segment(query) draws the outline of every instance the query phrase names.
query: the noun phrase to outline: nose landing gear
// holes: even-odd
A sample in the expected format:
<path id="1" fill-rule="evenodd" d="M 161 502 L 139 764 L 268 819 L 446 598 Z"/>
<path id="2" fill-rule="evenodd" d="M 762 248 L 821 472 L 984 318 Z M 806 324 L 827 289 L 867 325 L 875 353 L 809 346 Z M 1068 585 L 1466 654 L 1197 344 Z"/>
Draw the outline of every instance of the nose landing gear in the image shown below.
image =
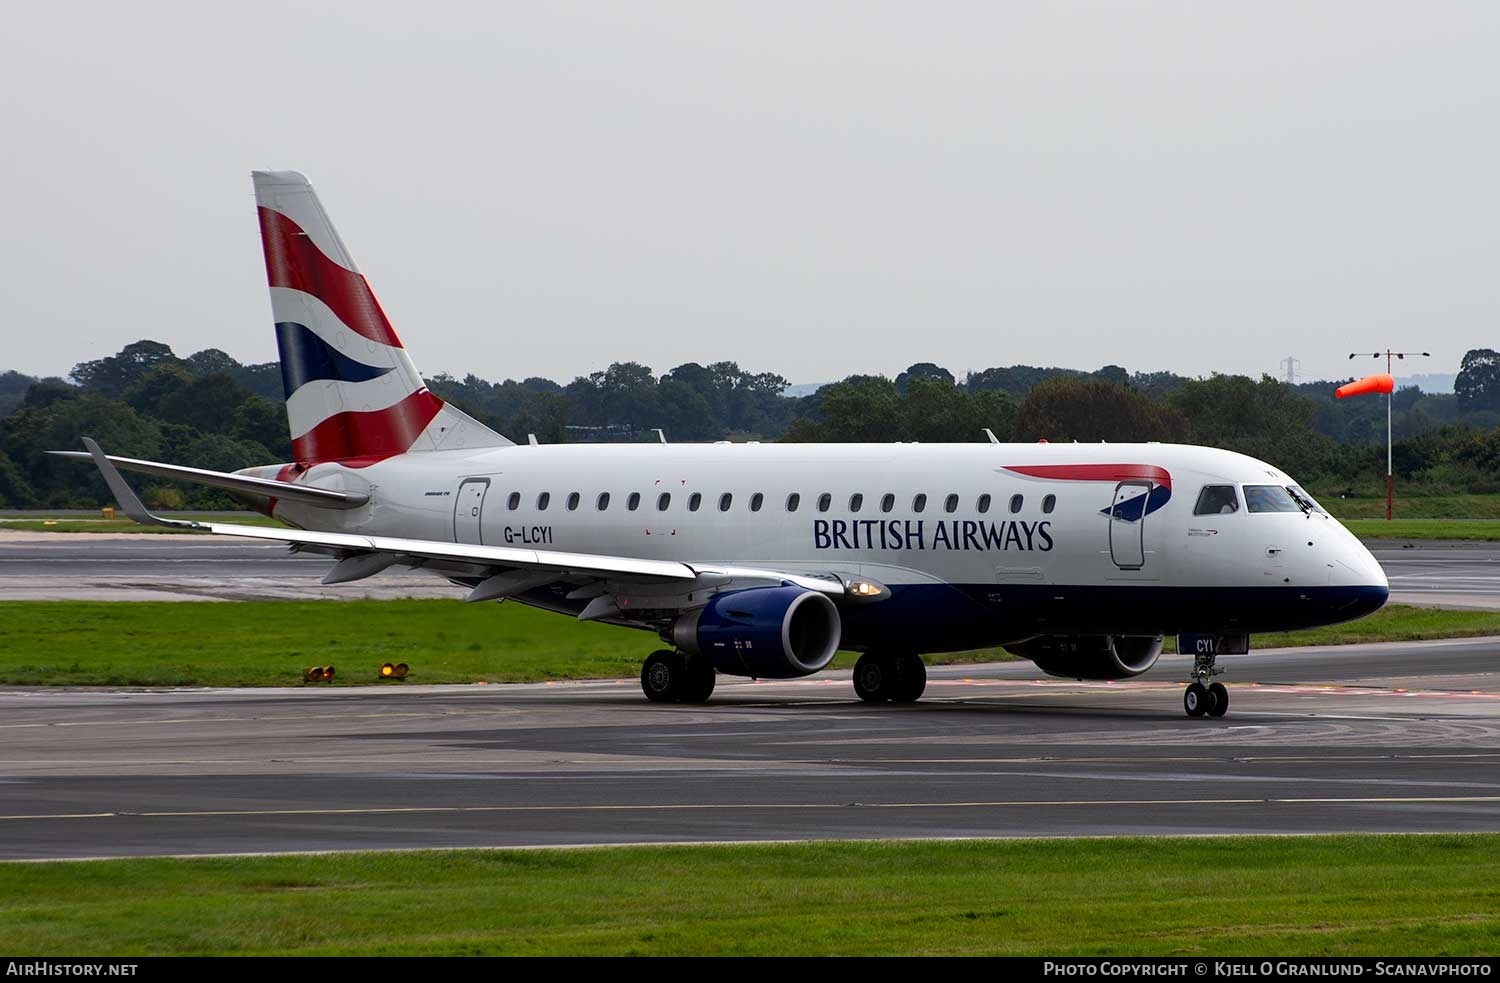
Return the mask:
<path id="1" fill-rule="evenodd" d="M 1229 701 L 1228 689 L 1221 683 L 1208 681 L 1214 676 L 1225 671 L 1215 666 L 1215 655 L 1211 653 L 1198 652 L 1191 673 L 1192 680 L 1184 692 L 1184 707 L 1187 714 L 1192 717 L 1210 716 L 1221 717 L 1227 712 Z"/>

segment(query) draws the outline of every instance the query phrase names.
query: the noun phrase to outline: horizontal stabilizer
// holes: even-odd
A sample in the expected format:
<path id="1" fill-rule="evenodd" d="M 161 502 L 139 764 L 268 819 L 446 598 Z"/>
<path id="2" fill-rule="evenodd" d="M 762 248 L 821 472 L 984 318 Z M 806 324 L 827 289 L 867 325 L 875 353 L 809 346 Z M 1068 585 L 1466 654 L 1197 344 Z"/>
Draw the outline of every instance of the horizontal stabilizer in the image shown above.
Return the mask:
<path id="1" fill-rule="evenodd" d="M 368 502 L 368 496 L 268 479 L 108 455 L 107 460 L 118 468 L 257 496 L 274 498 L 282 502 L 336 509 L 354 509 Z M 90 452 L 66 451 L 48 451 L 51 455 L 78 460 L 90 460 Z M 88 437 L 84 439 L 87 446 L 91 443 Z"/>

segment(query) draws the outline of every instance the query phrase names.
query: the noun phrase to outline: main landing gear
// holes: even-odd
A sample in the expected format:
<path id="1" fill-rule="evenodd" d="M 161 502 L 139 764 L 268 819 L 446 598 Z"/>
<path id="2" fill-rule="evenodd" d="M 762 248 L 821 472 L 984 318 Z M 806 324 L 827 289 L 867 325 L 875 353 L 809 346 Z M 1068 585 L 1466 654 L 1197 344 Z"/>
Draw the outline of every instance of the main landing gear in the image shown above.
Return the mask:
<path id="1" fill-rule="evenodd" d="M 924 691 L 926 680 L 925 666 L 920 657 L 913 653 L 867 652 L 857 661 L 853 675 L 854 689 L 862 701 L 874 703 L 886 702 L 905 703 L 915 702 Z"/>
<path id="2" fill-rule="evenodd" d="M 641 673 L 641 683 L 644 694 L 650 701 L 664 703 L 705 703 L 712 694 L 715 683 L 715 669 L 710 658 L 702 655 L 693 655 L 671 650 L 657 650 L 644 661 Z"/>
<path id="3" fill-rule="evenodd" d="M 1188 716 L 1197 717 L 1207 715 L 1213 717 L 1223 717 L 1228 710 L 1229 698 L 1227 688 L 1221 683 L 1208 681 L 1223 670 L 1215 666 L 1215 655 L 1211 653 L 1197 653 L 1191 673 L 1192 680 L 1184 692 L 1184 707 Z"/>

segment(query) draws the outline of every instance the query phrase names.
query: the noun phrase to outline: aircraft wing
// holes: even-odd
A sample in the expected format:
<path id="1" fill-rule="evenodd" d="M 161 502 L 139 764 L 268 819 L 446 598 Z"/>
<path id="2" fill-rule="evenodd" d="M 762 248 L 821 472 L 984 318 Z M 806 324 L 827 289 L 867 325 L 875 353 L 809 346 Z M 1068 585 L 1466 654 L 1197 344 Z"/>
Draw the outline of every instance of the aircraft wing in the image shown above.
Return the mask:
<path id="1" fill-rule="evenodd" d="M 337 583 L 360 579 L 397 564 L 434 568 L 443 573 L 484 579 L 470 594 L 469 600 L 498 599 L 566 578 L 604 581 L 609 586 L 629 585 L 629 591 L 647 589 L 650 596 L 688 595 L 695 590 L 711 590 L 748 582 L 786 582 L 832 595 L 846 594 L 846 584 L 835 575 L 819 576 L 757 568 L 718 566 L 597 554 L 554 552 L 520 548 L 210 522 L 165 519 L 149 512 L 96 442 L 85 436 L 85 446 L 125 514 L 137 522 L 202 530 L 216 534 L 283 542 L 297 549 L 329 554 L 340 560 L 323 581 Z M 609 616 L 603 603 L 597 616 Z M 580 596 L 592 596 L 585 588 Z"/>
<path id="2" fill-rule="evenodd" d="M 119 468 L 248 494 L 275 498 L 284 501 L 326 508 L 351 509 L 365 504 L 369 496 L 268 479 L 130 458 L 107 456 L 109 462 Z M 93 452 L 65 451 L 47 451 L 50 455 L 79 460 L 89 460 Z"/>

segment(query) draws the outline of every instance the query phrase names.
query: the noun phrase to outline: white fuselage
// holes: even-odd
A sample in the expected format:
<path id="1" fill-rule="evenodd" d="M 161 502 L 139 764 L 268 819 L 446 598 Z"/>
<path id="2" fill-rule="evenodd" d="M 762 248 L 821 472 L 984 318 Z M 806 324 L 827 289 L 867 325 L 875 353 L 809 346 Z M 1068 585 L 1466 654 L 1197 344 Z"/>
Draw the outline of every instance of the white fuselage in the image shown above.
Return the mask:
<path id="1" fill-rule="evenodd" d="M 715 564 L 730 564 L 871 579 L 891 589 L 892 596 L 845 623 L 846 641 L 858 644 L 862 634 L 897 632 L 922 651 L 939 651 L 1051 633 L 1281 630 L 1348 620 L 1380 607 L 1387 595 L 1386 575 L 1364 546 L 1337 521 L 1318 510 L 1250 511 L 1245 486 L 1295 487 L 1295 480 L 1260 460 L 1211 448 L 1164 444 L 718 444 L 549 445 L 402 454 L 359 469 L 324 463 L 297 477 L 298 482 L 370 493 L 368 505 L 343 512 L 281 504 L 275 514 L 308 529 Z M 1231 486 L 1239 503 L 1232 513 L 1194 514 L 1204 486 Z M 557 609 L 556 597 L 533 600 Z"/>

